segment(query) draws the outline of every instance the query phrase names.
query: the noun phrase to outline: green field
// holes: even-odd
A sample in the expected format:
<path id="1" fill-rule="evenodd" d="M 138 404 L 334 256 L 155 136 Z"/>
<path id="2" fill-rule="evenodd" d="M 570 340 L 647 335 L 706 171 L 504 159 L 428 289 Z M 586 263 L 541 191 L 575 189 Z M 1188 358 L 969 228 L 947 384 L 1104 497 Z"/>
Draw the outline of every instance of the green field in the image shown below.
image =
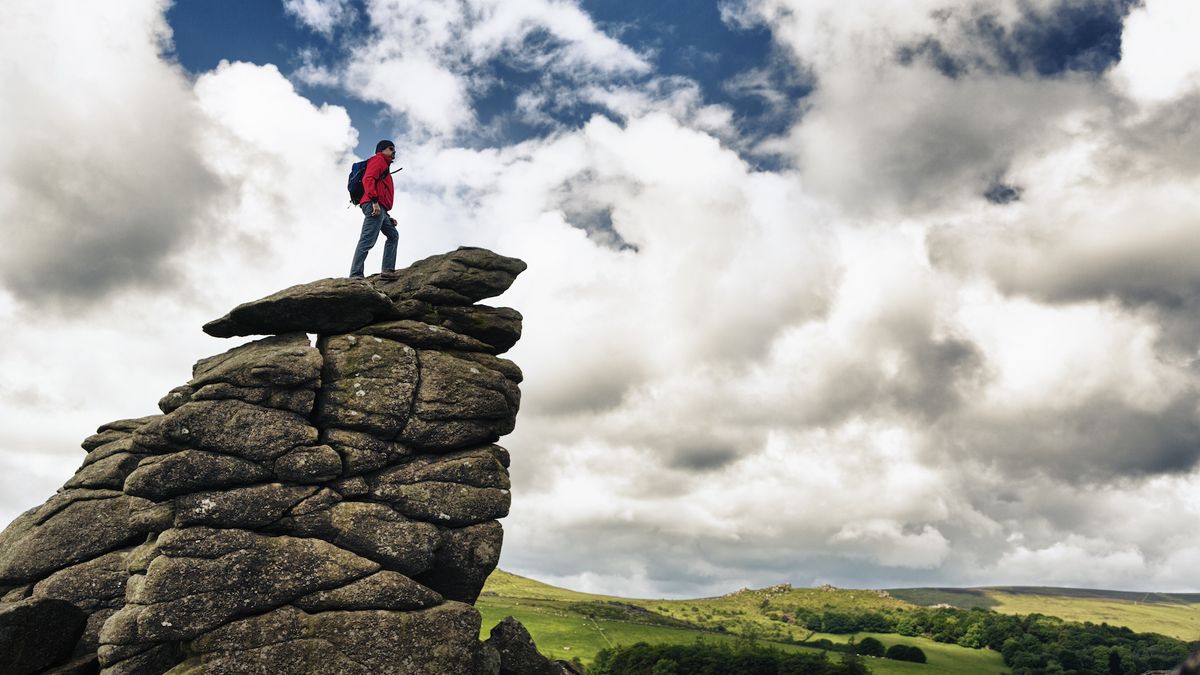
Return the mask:
<path id="1" fill-rule="evenodd" d="M 762 644 L 784 650 L 813 650 L 803 642 L 824 639 L 844 644 L 851 635 L 815 634 L 789 621 L 788 612 L 802 606 L 816 611 L 891 610 L 946 604 L 965 609 L 980 607 L 1011 614 L 1044 614 L 1069 620 L 1127 626 L 1138 632 L 1155 632 L 1186 640 L 1200 640 L 1200 595 L 1152 594 L 1070 589 L 1005 587 L 966 589 L 941 588 L 895 589 L 885 591 L 779 586 L 753 590 L 745 589 L 719 597 L 678 600 L 636 599 L 576 592 L 497 570 L 489 578 L 477 605 L 483 616 L 483 637 L 505 616 L 514 616 L 529 630 L 540 650 L 552 659 L 579 659 L 588 666 L 602 648 L 645 642 L 657 644 L 689 644 L 698 639 L 714 642 L 733 641 L 740 634 L 754 633 Z M 871 658 L 865 659 L 873 672 L 883 675 L 962 673 L 998 674 L 1006 672 L 999 653 L 988 650 L 975 650 L 922 638 L 860 632 L 855 639 L 872 636 L 889 646 L 898 643 L 919 646 L 929 657 L 926 665 Z"/>
<path id="2" fill-rule="evenodd" d="M 691 644 L 699 638 L 714 643 L 736 640 L 734 636 L 699 630 L 640 624 L 602 619 L 594 620 L 563 610 L 560 601 L 549 600 L 484 597 L 476 605 L 483 616 L 484 638 L 491 627 L 507 616 L 513 616 L 529 630 L 540 651 L 550 658 L 568 660 L 577 657 L 589 667 L 599 651 L 607 646 L 630 645 L 639 642 L 658 644 Z M 951 645 L 940 644 L 925 638 L 863 633 L 857 639 L 872 635 L 888 646 L 898 643 L 915 645 L 924 650 L 929 660 L 927 664 L 905 663 L 886 659 L 866 658 L 873 673 L 884 675 L 939 675 L 957 673 L 999 674 L 1007 672 L 998 653 L 987 650 L 973 650 Z M 780 644 L 763 641 L 763 645 L 770 645 L 785 651 L 817 651 L 800 645 Z M 816 634 L 813 639 L 825 638 L 844 644 L 851 636 Z M 840 655 L 831 652 L 830 659 L 837 659 Z"/>
<path id="3" fill-rule="evenodd" d="M 476 605 L 483 616 L 483 638 L 503 617 L 512 615 L 528 629 L 541 651 L 550 658 L 569 660 L 576 657 L 589 666 L 600 649 L 643 642 L 659 644 L 689 644 L 699 639 L 716 643 L 736 640 L 735 634 L 752 626 L 761 637 L 761 644 L 788 651 L 816 651 L 815 648 L 775 641 L 789 638 L 797 640 L 827 638 L 834 642 L 845 642 L 852 636 L 817 634 L 768 618 L 774 607 L 802 604 L 818 607 L 857 609 L 912 606 L 874 591 L 795 589 L 784 587 L 734 593 L 723 597 L 691 600 L 648 600 L 586 594 L 559 588 L 497 570 L 489 579 Z M 997 674 L 1005 672 L 999 653 L 942 644 L 924 638 L 893 635 L 874 635 L 888 646 L 898 643 L 917 645 L 926 652 L 928 664 L 913 664 L 884 659 L 866 658 L 872 672 L 884 675 L 963 673 Z M 831 660 L 841 655 L 830 653 Z"/>
<path id="4" fill-rule="evenodd" d="M 1139 632 L 1154 632 L 1188 641 L 1200 641 L 1200 594 L 1171 594 L 1031 587 L 996 587 L 972 589 L 894 589 L 889 592 L 895 597 L 915 604 L 927 606 L 943 603 L 966 609 L 980 607 L 1008 614 L 1026 614 L 1037 613 L 1054 616 L 1070 621 L 1104 623 L 1128 627 Z"/>

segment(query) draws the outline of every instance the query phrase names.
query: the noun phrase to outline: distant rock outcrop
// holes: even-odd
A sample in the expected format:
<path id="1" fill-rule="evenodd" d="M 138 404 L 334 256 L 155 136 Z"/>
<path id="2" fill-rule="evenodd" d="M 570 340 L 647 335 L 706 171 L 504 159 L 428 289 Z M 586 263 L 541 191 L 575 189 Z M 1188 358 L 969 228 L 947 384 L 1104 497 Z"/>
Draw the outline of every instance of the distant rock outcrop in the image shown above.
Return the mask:
<path id="1" fill-rule="evenodd" d="M 497 674 L 503 655 L 479 638 L 481 616 L 472 606 L 501 552 L 501 519 L 509 510 L 508 452 L 494 443 L 514 428 L 522 371 L 500 356 L 520 338 L 522 316 L 513 310 L 473 304 L 506 290 L 526 264 L 485 250 L 465 248 L 418 262 L 393 279 L 331 279 L 298 286 L 236 308 L 203 329 L 214 336 L 269 336 L 195 363 L 191 381 L 170 391 L 158 404 L 164 414 L 106 424 L 82 444 L 88 453 L 79 471 L 47 503 L 20 516 L 0 536 L 0 655 L 9 673 L 200 674 L 230 673 Z"/>

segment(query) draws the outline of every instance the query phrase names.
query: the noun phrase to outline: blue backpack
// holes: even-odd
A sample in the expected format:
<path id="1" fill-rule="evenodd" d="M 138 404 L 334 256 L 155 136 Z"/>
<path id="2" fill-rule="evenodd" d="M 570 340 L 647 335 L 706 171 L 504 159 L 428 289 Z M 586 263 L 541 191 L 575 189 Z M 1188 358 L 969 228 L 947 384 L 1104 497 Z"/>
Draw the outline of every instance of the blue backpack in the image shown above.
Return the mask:
<path id="1" fill-rule="evenodd" d="M 351 204 L 356 205 L 361 201 L 365 191 L 362 182 L 366 167 L 369 160 L 363 160 L 353 164 L 350 171 L 347 185 Z"/>
<path id="2" fill-rule="evenodd" d="M 352 164 L 347 184 L 351 205 L 358 205 L 362 198 L 365 192 L 362 181 L 365 171 L 367 165 L 369 160 L 363 160 Z M 389 174 L 385 167 L 384 173 L 379 176 L 377 180 L 380 180 Z M 391 173 L 396 173 L 403 169 L 397 169 Z"/>

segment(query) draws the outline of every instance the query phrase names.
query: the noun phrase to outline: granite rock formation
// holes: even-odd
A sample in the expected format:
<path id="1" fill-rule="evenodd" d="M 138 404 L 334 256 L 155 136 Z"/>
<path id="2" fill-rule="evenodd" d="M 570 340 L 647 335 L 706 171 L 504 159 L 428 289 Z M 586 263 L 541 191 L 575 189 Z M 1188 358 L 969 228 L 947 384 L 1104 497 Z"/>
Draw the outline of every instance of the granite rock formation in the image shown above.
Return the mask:
<path id="1" fill-rule="evenodd" d="M 162 397 L 159 415 L 108 423 L 82 443 L 87 456 L 74 476 L 48 502 L 22 515 L 0 534 L 0 658 L 12 672 L 135 674 L 300 673 L 497 674 L 502 666 L 499 649 L 478 639 L 481 619 L 473 604 L 498 559 L 509 502 L 508 452 L 494 443 L 514 428 L 522 371 L 500 356 L 520 338 L 521 316 L 513 310 L 475 304 L 508 288 L 526 264 L 482 249 L 465 248 L 417 262 L 393 279 L 329 279 L 294 287 L 238 307 L 203 328 L 214 337 L 267 336 L 195 363 L 191 380 Z"/>

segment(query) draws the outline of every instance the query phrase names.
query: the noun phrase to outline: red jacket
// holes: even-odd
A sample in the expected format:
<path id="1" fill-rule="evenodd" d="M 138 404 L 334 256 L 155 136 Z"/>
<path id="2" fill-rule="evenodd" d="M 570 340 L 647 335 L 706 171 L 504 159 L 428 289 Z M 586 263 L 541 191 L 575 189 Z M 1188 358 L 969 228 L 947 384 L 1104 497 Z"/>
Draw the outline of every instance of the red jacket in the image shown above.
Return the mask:
<path id="1" fill-rule="evenodd" d="M 365 204 L 377 200 L 383 210 L 391 211 L 394 199 L 394 187 L 392 178 L 389 172 L 392 159 L 380 152 L 370 158 L 365 168 L 362 181 L 364 192 L 360 204 Z"/>

